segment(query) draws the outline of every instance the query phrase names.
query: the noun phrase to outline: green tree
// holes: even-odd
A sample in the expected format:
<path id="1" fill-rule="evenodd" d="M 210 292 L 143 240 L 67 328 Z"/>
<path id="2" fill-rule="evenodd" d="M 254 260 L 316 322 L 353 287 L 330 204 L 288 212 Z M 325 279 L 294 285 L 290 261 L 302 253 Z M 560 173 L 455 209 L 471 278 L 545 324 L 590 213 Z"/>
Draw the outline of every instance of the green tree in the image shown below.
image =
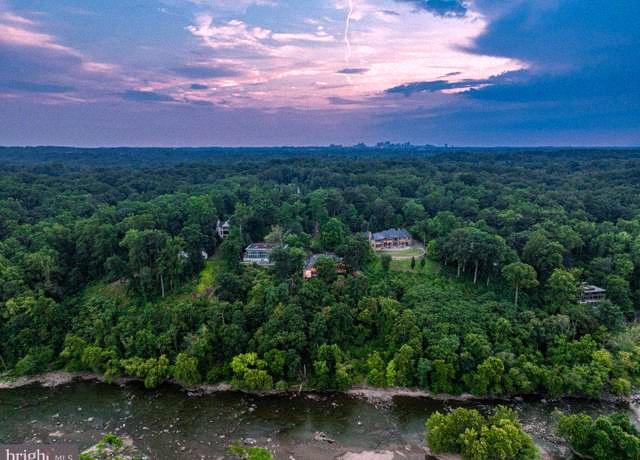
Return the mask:
<path id="1" fill-rule="evenodd" d="M 607 416 L 600 416 L 594 419 L 585 414 L 561 415 L 558 426 L 558 433 L 568 441 L 572 448 L 582 457 L 600 460 L 616 459 L 625 460 L 637 460 L 640 456 L 640 435 L 629 419 L 628 415 L 623 413 L 615 413 Z"/>
<path id="2" fill-rule="evenodd" d="M 130 358 L 122 361 L 122 366 L 127 374 L 143 380 L 144 384 L 146 388 L 155 388 L 166 380 L 170 372 L 170 367 L 168 358 L 164 355 L 157 358 L 150 358 L 146 360 L 138 357 Z"/>
<path id="3" fill-rule="evenodd" d="M 268 390 L 273 388 L 273 380 L 266 370 L 268 364 L 263 360 L 258 358 L 257 354 L 252 352 L 238 355 L 233 358 L 231 362 L 231 368 L 233 372 L 232 385 L 249 390 Z"/>
<path id="4" fill-rule="evenodd" d="M 219 253 L 220 259 L 227 270 L 234 272 L 238 272 L 240 269 L 240 264 L 242 253 L 244 249 L 244 245 L 238 229 L 234 228 L 224 240 L 219 249 Z"/>
<path id="5" fill-rule="evenodd" d="M 516 460 L 533 460 L 538 458 L 538 451 L 530 436 L 524 432 L 514 411 L 505 407 L 498 406 L 494 414 L 488 417 L 484 417 L 475 409 L 459 408 L 446 415 L 436 412 L 430 416 L 426 423 L 426 440 L 431 450 L 437 453 L 460 453 L 463 460 L 489 460 L 493 459 Z"/>
<path id="6" fill-rule="evenodd" d="M 385 365 L 383 360 L 378 352 L 373 352 L 367 359 L 367 367 L 368 371 L 367 378 L 367 382 L 371 385 L 378 387 L 382 387 L 386 385 L 385 369 Z"/>
<path id="7" fill-rule="evenodd" d="M 531 234 L 523 249 L 523 260 L 527 263 L 533 266 L 544 280 L 554 269 L 561 267 L 564 257 L 565 249 L 559 242 L 550 240 L 542 231 L 536 231 Z"/>
<path id="8" fill-rule="evenodd" d="M 470 374 L 471 378 L 466 383 L 470 386 L 474 394 L 481 395 L 497 396 L 503 393 L 503 389 L 502 385 L 505 368 L 501 359 L 495 356 L 491 356 L 484 360 L 477 368 L 476 373 Z"/>
<path id="9" fill-rule="evenodd" d="M 514 287 L 515 291 L 514 304 L 518 306 L 519 289 L 530 289 L 538 286 L 537 276 L 535 270 L 532 266 L 519 262 L 514 262 L 504 267 L 502 271 L 503 277 Z"/>
<path id="10" fill-rule="evenodd" d="M 270 259 L 274 264 L 274 272 L 278 278 L 283 280 L 288 279 L 301 277 L 305 258 L 305 254 L 303 250 L 299 248 L 276 248 L 272 253 Z"/>
<path id="11" fill-rule="evenodd" d="M 455 369 L 452 364 L 440 359 L 437 359 L 432 362 L 433 370 L 431 376 L 431 388 L 434 393 L 452 393 L 454 389 L 454 382 L 456 374 Z"/>
<path id="12" fill-rule="evenodd" d="M 315 359 L 313 364 L 316 384 L 320 389 L 347 389 L 351 384 L 350 367 L 341 349 L 335 344 L 322 344 L 318 349 L 315 355 Z"/>
<path id="13" fill-rule="evenodd" d="M 353 273 L 362 269 L 373 258 L 371 247 L 367 239 L 362 236 L 352 236 L 346 238 L 344 244 L 337 248 L 336 252 L 339 256 L 343 257 L 343 261 L 349 273 Z"/>
<path id="14" fill-rule="evenodd" d="M 173 375 L 178 381 L 187 386 L 192 386 L 201 382 L 201 377 L 198 368 L 198 359 L 185 353 L 179 353 L 176 358 L 176 361 L 173 370 Z"/>
<path id="15" fill-rule="evenodd" d="M 405 219 L 409 226 L 413 225 L 419 221 L 424 218 L 425 212 L 424 206 L 416 201 L 417 200 L 410 199 L 403 205 L 402 210 Z"/>
<path id="16" fill-rule="evenodd" d="M 436 453 L 442 453 L 447 452 L 458 453 L 462 451 L 463 444 L 461 436 L 468 430 L 472 430 L 479 431 L 486 421 L 477 410 L 463 408 L 459 408 L 448 414 L 443 414 L 437 411 L 429 417 L 426 423 L 426 441 L 430 449 Z"/>
<path id="17" fill-rule="evenodd" d="M 569 271 L 561 269 L 555 269 L 547 282 L 547 288 L 546 299 L 548 305 L 562 308 L 566 308 L 571 305 L 577 303 L 578 291 L 578 284 L 574 275 Z"/>
<path id="18" fill-rule="evenodd" d="M 265 236 L 265 241 L 278 244 L 283 244 L 286 233 L 283 227 L 279 225 L 272 226 L 269 234 Z"/>
<path id="19" fill-rule="evenodd" d="M 388 386 L 409 387 L 413 385 L 415 373 L 415 353 L 412 347 L 405 344 L 400 349 L 395 355 L 393 359 L 387 364 L 386 378 L 386 382 Z"/>
<path id="20" fill-rule="evenodd" d="M 335 251 L 344 244 L 347 238 L 347 230 L 344 224 L 338 218 L 331 218 L 321 227 L 321 242 L 322 246 L 325 251 Z"/>
<path id="21" fill-rule="evenodd" d="M 332 284 L 337 278 L 337 265 L 335 260 L 330 257 L 322 256 L 317 259 L 315 263 L 315 268 L 317 272 L 318 277 L 322 280 L 327 284 Z"/>
<path id="22" fill-rule="evenodd" d="M 392 259 L 388 254 L 382 254 L 380 257 L 381 266 L 384 273 L 388 273 L 389 271 Z"/>

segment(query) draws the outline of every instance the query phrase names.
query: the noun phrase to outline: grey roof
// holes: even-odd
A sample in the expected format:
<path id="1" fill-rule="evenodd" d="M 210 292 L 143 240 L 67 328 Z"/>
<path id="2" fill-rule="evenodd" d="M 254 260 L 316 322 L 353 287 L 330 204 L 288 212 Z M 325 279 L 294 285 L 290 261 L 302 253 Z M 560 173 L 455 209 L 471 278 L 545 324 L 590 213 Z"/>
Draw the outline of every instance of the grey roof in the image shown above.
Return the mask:
<path id="1" fill-rule="evenodd" d="M 253 243 L 246 247 L 246 250 L 272 250 L 280 246 L 280 244 L 278 243 L 261 242 L 257 243 Z"/>
<path id="2" fill-rule="evenodd" d="M 373 233 L 371 238 L 374 240 L 381 240 L 390 239 L 403 238 L 410 239 L 411 237 L 410 233 L 404 229 L 397 229 L 393 228 L 389 229 L 379 232 Z"/>
<path id="3" fill-rule="evenodd" d="M 604 289 L 594 285 L 582 284 L 580 287 L 583 293 L 604 293 L 607 291 Z"/>

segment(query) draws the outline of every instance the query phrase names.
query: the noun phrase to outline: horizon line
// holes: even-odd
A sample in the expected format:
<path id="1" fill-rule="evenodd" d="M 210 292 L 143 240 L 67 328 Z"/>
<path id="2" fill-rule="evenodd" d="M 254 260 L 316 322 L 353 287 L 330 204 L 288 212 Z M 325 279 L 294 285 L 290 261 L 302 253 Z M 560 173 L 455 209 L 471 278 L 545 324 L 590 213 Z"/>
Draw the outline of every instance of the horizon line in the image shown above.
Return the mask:
<path id="1" fill-rule="evenodd" d="M 173 146 L 167 145 L 99 145 L 90 146 L 76 145 L 37 144 L 29 145 L 6 145 L 0 144 L 0 149 L 20 148 L 25 149 L 42 149 L 46 148 L 95 150 L 106 149 L 168 149 L 172 150 L 189 149 L 271 149 L 278 148 L 301 149 L 317 149 L 321 148 L 332 149 L 372 149 L 385 150 L 385 147 L 380 147 L 376 144 L 369 144 L 361 143 L 352 145 L 336 144 L 315 145 L 311 144 L 291 145 L 282 144 L 278 145 L 190 145 Z M 429 149 L 452 150 L 477 149 L 479 150 L 510 149 L 540 150 L 545 149 L 582 149 L 586 150 L 597 149 L 606 149 L 629 150 L 640 149 L 640 145 L 490 145 L 486 146 L 478 145 L 441 145 L 427 144 L 393 143 L 386 144 L 386 149 L 391 149 L 395 147 L 408 149 L 425 148 Z M 385 140 L 379 143 L 384 144 Z"/>

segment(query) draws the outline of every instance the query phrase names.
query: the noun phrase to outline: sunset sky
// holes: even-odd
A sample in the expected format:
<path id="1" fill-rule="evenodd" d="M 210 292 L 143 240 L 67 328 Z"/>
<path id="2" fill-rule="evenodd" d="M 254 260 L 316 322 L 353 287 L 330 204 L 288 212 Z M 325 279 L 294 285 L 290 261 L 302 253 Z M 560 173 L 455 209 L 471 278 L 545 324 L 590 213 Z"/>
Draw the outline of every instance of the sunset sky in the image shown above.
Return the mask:
<path id="1" fill-rule="evenodd" d="M 0 0 L 0 145 L 44 144 L 90 146 L 310 145 L 382 141 L 485 146 L 502 145 L 640 145 L 640 3 L 636 0 L 61 0 Z"/>

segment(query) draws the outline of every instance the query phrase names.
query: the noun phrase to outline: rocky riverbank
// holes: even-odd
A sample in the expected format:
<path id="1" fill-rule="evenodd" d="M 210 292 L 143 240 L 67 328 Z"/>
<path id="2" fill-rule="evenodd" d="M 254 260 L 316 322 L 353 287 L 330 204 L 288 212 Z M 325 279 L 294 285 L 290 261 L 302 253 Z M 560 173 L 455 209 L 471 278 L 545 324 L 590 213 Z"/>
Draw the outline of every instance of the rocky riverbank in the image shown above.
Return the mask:
<path id="1" fill-rule="evenodd" d="M 447 394 L 436 394 L 416 388 L 388 387 L 382 388 L 359 384 L 343 392 L 347 395 L 363 399 L 376 404 L 391 402 L 394 397 L 427 398 L 439 401 L 469 402 L 470 401 L 498 403 L 502 402 L 507 403 L 522 402 L 522 397 L 499 397 L 479 396 L 467 393 L 457 395 Z M 109 382 L 100 373 L 83 372 L 51 371 L 42 374 L 12 378 L 6 376 L 0 376 L 0 390 L 7 389 L 13 389 L 36 384 L 46 387 L 54 387 L 78 381 L 108 383 L 122 386 L 135 382 L 140 382 L 140 379 L 129 377 L 122 377 Z M 230 391 L 239 391 L 250 394 L 259 395 L 274 395 L 304 393 L 321 393 L 321 391 L 310 388 L 295 387 L 288 390 L 251 391 L 239 390 L 227 383 L 209 384 L 201 384 L 193 386 L 185 386 L 174 380 L 169 380 L 168 383 L 182 387 L 191 396 L 211 394 Z M 631 397 L 616 397 L 608 395 L 601 397 L 599 401 L 614 404 L 626 404 L 631 407 L 640 423 L 640 392 L 635 392 Z M 533 398 L 545 403 L 547 402 L 542 394 Z M 579 400 L 582 398 L 569 398 Z"/>
<path id="2" fill-rule="evenodd" d="M 120 436 L 106 435 L 102 440 L 82 453 L 84 459 L 97 460 L 147 460 L 149 457 L 142 453 L 131 438 L 126 436 Z"/>

